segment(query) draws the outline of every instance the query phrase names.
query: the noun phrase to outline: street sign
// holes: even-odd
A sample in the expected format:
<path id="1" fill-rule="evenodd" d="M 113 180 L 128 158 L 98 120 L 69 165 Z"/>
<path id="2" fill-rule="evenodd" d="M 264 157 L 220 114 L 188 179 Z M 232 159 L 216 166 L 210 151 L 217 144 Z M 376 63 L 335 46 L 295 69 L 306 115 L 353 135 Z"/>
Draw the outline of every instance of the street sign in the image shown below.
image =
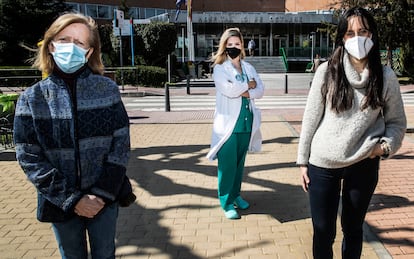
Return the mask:
<path id="1" fill-rule="evenodd" d="M 125 20 L 124 17 L 124 12 L 121 10 L 114 9 L 113 29 L 113 34 L 116 36 L 131 36 L 130 21 L 129 19 Z"/>

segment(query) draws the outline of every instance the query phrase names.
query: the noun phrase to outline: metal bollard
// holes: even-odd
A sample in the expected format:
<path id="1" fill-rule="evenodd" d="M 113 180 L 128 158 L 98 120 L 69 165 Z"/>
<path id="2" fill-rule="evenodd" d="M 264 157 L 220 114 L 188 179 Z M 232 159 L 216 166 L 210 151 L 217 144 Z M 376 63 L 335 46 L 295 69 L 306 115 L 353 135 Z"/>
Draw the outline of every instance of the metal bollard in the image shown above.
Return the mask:
<path id="1" fill-rule="evenodd" d="M 190 75 L 187 75 L 187 83 L 186 81 L 187 94 L 190 95 Z"/>
<path id="2" fill-rule="evenodd" d="M 169 87 L 169 83 L 167 83 L 169 82 L 165 83 L 165 111 L 168 112 L 170 111 L 170 100 Z"/>
<path id="3" fill-rule="evenodd" d="M 288 76 L 289 75 L 285 74 L 285 94 L 289 93 L 288 92 Z"/>

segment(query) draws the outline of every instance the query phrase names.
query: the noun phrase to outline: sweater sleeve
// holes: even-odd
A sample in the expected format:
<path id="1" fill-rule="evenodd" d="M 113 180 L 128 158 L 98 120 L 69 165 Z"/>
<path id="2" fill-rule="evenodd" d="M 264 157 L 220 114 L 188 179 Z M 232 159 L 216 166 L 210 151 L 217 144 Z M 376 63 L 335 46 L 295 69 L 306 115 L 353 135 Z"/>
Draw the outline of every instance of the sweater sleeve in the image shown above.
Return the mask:
<path id="1" fill-rule="evenodd" d="M 118 89 L 114 89 L 117 102 L 111 108 L 112 112 L 111 116 L 113 125 L 112 140 L 112 144 L 104 162 L 104 171 L 95 185 L 91 188 L 91 192 L 110 201 L 116 200 L 121 192 L 124 181 L 127 180 L 126 175 L 126 169 L 130 154 L 130 143 L 129 120 L 128 115 L 122 102 L 120 96 Z"/>
<path id="2" fill-rule="evenodd" d="M 385 124 L 385 133 L 381 139 L 387 142 L 391 146 L 390 155 L 395 154 L 401 146 L 404 135 L 406 130 L 407 124 L 403 103 L 400 91 L 400 86 L 397 78 L 395 74 L 390 67 L 384 66 L 384 91 L 385 96 L 384 98 L 385 104 L 383 108 L 383 113 Z"/>
<path id="3" fill-rule="evenodd" d="M 247 90 L 249 91 L 249 95 L 251 99 L 259 99 L 263 97 L 264 93 L 264 86 L 263 82 L 256 71 L 254 67 L 250 64 L 248 64 L 249 71 L 248 72 L 249 80 L 254 79 L 256 82 L 256 88 Z"/>
<path id="4" fill-rule="evenodd" d="M 34 121 L 27 96 L 27 93 L 23 93 L 20 97 L 17 103 L 14 124 L 14 139 L 16 150 L 16 158 L 28 178 L 42 195 L 47 200 L 64 211 L 70 211 L 83 194 L 75 188 L 70 188 L 64 175 L 50 163 L 42 148 L 38 142 L 37 133 L 34 129 Z"/>
<path id="5" fill-rule="evenodd" d="M 307 165 L 309 161 L 310 152 L 312 140 L 315 133 L 323 117 L 325 108 L 321 92 L 321 88 L 324 82 L 324 79 L 327 67 L 327 62 L 324 62 L 316 72 L 312 81 L 311 88 L 309 92 L 303 117 L 298 149 L 297 164 L 300 165 Z"/>

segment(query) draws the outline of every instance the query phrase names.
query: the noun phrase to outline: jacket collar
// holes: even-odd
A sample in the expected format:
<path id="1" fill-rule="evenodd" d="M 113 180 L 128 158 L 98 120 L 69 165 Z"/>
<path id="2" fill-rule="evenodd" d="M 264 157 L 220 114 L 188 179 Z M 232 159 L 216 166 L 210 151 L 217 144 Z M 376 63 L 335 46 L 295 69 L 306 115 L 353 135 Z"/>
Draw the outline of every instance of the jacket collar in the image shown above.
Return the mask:
<path id="1" fill-rule="evenodd" d="M 59 71 L 55 71 L 50 75 L 50 79 L 57 84 L 62 85 L 64 85 L 65 80 L 68 79 L 82 79 L 88 77 L 92 72 L 88 66 L 85 66 L 85 67 L 76 72 L 72 74 L 64 74 L 57 72 Z"/>

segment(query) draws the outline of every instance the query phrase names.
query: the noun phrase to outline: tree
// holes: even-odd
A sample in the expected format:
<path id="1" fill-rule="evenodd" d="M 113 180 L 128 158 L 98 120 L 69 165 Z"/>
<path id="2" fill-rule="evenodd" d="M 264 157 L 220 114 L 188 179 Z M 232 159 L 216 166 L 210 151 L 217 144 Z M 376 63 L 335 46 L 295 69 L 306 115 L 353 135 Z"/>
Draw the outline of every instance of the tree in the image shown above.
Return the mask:
<path id="1" fill-rule="evenodd" d="M 33 57 L 34 52 L 29 49 L 35 49 L 37 44 L 41 39 L 45 31 L 52 21 L 62 12 L 68 10 L 63 0 L 2 0 L 0 3 L 0 65 L 22 65 L 26 63 L 29 58 Z"/>
<path id="2" fill-rule="evenodd" d="M 105 66 L 112 66 L 117 63 L 118 56 L 117 55 L 116 51 L 113 46 L 112 40 L 116 40 L 117 43 L 118 41 L 116 38 L 113 34 L 113 25 L 111 24 L 104 24 L 99 26 L 99 32 L 100 36 L 101 46 L 102 59 Z"/>
<path id="3" fill-rule="evenodd" d="M 122 0 L 121 1 L 120 0 L 121 4 L 119 9 L 124 12 L 124 17 L 125 19 L 129 19 L 130 18 L 129 11 L 130 9 L 127 3 L 127 0 Z"/>
<path id="4" fill-rule="evenodd" d="M 166 57 L 170 54 L 175 50 L 175 45 L 177 41 L 177 33 L 176 28 L 174 24 L 164 23 L 159 22 L 157 23 L 151 23 L 144 26 L 140 27 L 137 33 L 142 39 L 145 51 L 144 56 L 145 60 L 148 65 L 152 65 L 165 66 Z"/>

